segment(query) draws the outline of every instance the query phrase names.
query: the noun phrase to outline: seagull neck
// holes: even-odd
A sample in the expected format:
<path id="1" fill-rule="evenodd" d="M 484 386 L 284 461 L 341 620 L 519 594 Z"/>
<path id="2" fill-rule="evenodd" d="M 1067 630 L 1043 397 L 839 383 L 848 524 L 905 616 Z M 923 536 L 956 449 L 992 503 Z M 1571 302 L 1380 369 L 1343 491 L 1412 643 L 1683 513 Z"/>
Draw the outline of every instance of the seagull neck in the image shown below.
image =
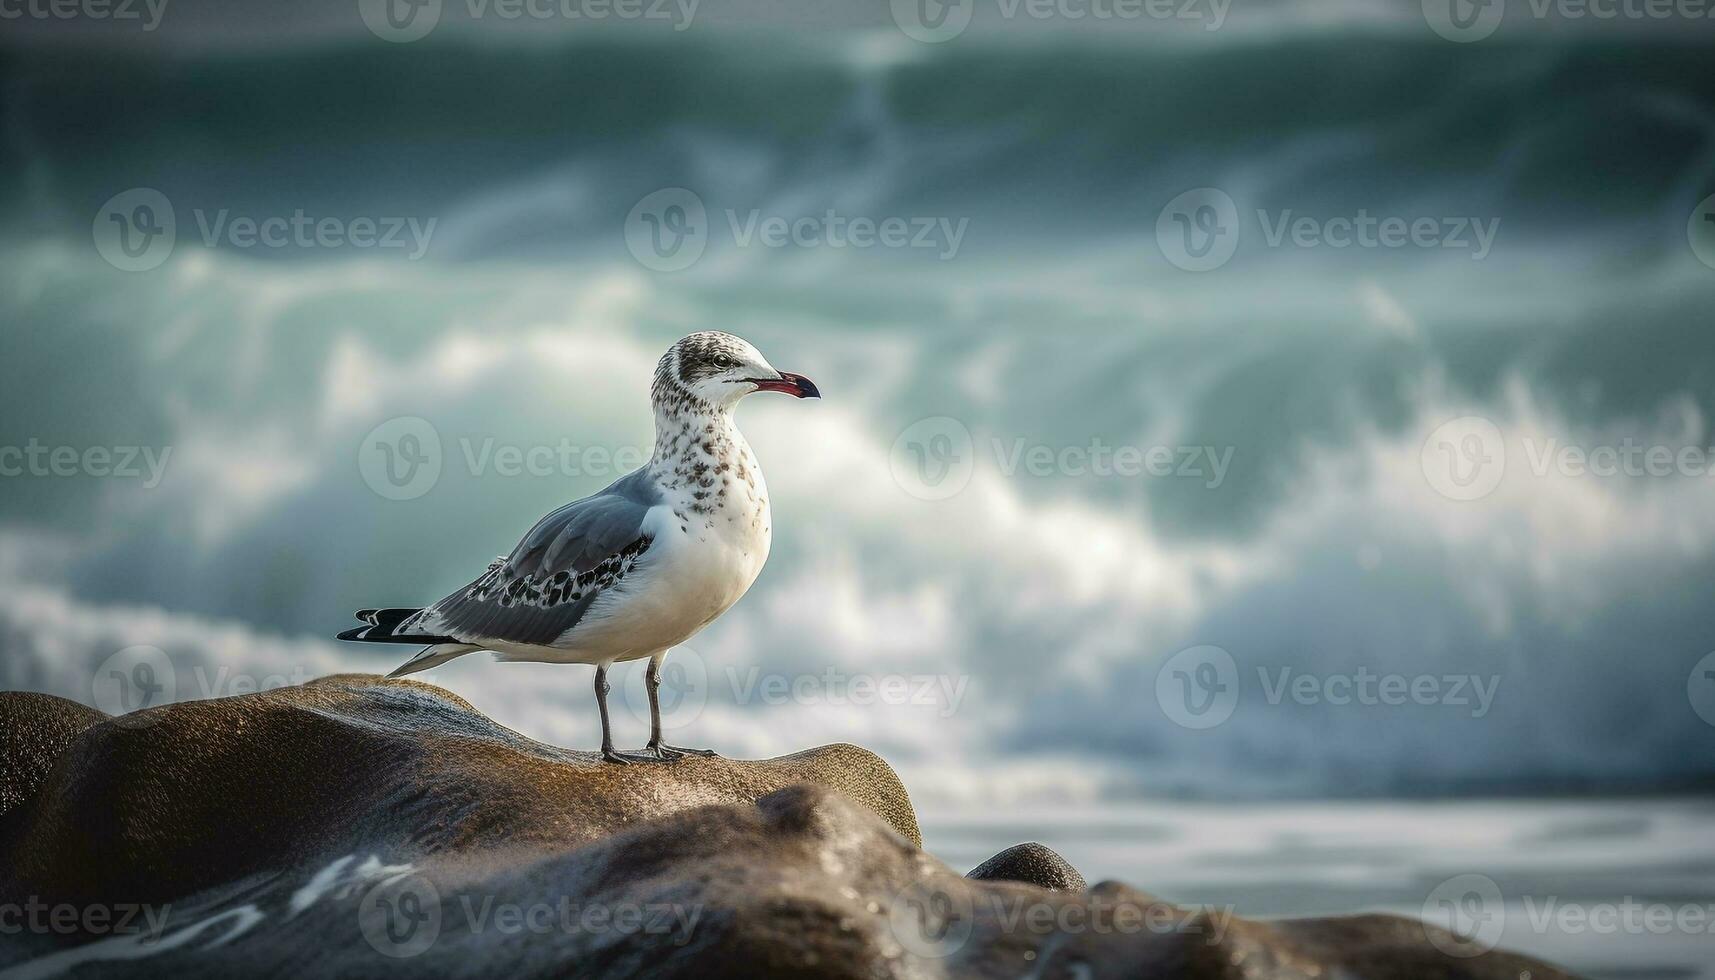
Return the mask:
<path id="1" fill-rule="evenodd" d="M 731 461 L 739 455 L 748 456 L 748 447 L 737 427 L 730 408 L 704 404 L 664 404 L 657 402 L 655 406 L 655 440 L 651 464 L 658 470 L 670 471 L 681 466 L 695 467 L 699 463 L 714 465 Z"/>
<path id="2" fill-rule="evenodd" d="M 705 529 L 718 526 L 714 516 L 718 511 L 743 520 L 719 525 L 767 536 L 767 493 L 758 462 L 734 422 L 731 407 L 679 400 L 656 403 L 656 444 L 648 469 L 655 484 L 663 491 L 686 529 L 692 520 L 700 520 Z"/>

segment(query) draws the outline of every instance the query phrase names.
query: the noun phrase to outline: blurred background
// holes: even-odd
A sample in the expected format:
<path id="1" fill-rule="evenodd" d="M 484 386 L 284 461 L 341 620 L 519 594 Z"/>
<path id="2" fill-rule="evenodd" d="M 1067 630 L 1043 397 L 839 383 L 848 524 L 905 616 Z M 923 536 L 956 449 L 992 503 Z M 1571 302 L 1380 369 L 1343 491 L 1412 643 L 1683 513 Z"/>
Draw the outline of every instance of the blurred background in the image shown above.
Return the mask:
<path id="1" fill-rule="evenodd" d="M 1605 977 L 1714 977 L 1715 622 L 1715 332 L 1715 3 L 1595 1 L 883 0 L 359 0 L 297 5 L 180 0 L 0 1 L 0 684 L 123 710 L 395 666 L 400 651 L 334 643 L 359 606 L 425 604 L 466 583 L 553 506 L 593 492 L 643 461 L 652 438 L 646 386 L 656 357 L 685 332 L 728 329 L 820 385 L 824 400 L 750 399 L 739 419 L 766 471 L 776 520 L 773 557 L 746 599 L 667 662 L 670 739 L 748 757 L 856 741 L 897 766 L 920 809 L 929 849 L 962 870 L 1019 839 L 1049 843 L 1090 876 L 1256 916 L 1397 910 Z M 588 670 L 468 658 L 426 675 L 535 739 L 589 749 L 599 736 Z M 645 740 L 641 667 L 625 666 L 619 742 Z"/>

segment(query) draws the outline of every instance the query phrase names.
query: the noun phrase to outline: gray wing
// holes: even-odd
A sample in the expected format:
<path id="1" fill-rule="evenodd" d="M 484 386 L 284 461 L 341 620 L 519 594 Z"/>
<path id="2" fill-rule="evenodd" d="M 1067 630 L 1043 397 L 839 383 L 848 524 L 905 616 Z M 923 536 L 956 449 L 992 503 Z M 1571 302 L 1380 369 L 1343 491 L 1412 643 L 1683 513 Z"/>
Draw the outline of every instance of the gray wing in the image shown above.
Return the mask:
<path id="1" fill-rule="evenodd" d="M 507 557 L 496 560 L 479 579 L 418 613 L 399 628 L 455 637 L 464 642 L 500 641 L 547 646 L 578 624 L 595 599 L 623 581 L 650 547 L 653 539 L 641 529 L 644 517 L 660 496 L 641 469 L 590 497 L 563 506 L 541 519 Z"/>

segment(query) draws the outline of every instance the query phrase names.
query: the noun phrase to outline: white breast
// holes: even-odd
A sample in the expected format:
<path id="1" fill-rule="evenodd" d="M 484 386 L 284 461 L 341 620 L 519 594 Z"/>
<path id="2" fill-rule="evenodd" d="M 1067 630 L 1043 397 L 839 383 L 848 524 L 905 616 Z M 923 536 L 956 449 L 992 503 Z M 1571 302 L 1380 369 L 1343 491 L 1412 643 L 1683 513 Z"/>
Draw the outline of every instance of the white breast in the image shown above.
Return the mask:
<path id="1" fill-rule="evenodd" d="M 623 661 L 647 657 L 688 640 L 738 601 L 755 581 L 767 559 L 771 543 L 771 516 L 761 471 L 743 440 L 737 440 L 710 488 L 694 483 L 663 488 L 664 501 L 649 510 L 642 527 L 654 538 L 649 549 L 623 585 L 597 600 L 577 627 L 564 638 L 564 658 L 586 662 Z"/>

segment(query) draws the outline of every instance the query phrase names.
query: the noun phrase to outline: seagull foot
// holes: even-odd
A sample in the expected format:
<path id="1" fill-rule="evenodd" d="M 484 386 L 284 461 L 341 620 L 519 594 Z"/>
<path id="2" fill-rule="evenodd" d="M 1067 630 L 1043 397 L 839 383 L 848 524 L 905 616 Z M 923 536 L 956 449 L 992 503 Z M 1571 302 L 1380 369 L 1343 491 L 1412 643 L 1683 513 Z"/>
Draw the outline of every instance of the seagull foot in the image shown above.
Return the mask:
<path id="1" fill-rule="evenodd" d="M 683 757 L 683 752 L 661 743 L 649 743 L 643 751 L 662 761 L 675 761 Z"/>
<path id="2" fill-rule="evenodd" d="M 607 762 L 622 765 L 637 762 L 647 763 L 661 761 L 658 757 L 645 754 L 620 752 L 610 748 L 604 748 L 601 753 L 603 760 Z"/>
<path id="3" fill-rule="evenodd" d="M 692 755 L 710 758 L 719 758 L 718 752 L 711 749 L 699 749 L 676 746 L 661 743 L 660 748 L 679 755 Z"/>

